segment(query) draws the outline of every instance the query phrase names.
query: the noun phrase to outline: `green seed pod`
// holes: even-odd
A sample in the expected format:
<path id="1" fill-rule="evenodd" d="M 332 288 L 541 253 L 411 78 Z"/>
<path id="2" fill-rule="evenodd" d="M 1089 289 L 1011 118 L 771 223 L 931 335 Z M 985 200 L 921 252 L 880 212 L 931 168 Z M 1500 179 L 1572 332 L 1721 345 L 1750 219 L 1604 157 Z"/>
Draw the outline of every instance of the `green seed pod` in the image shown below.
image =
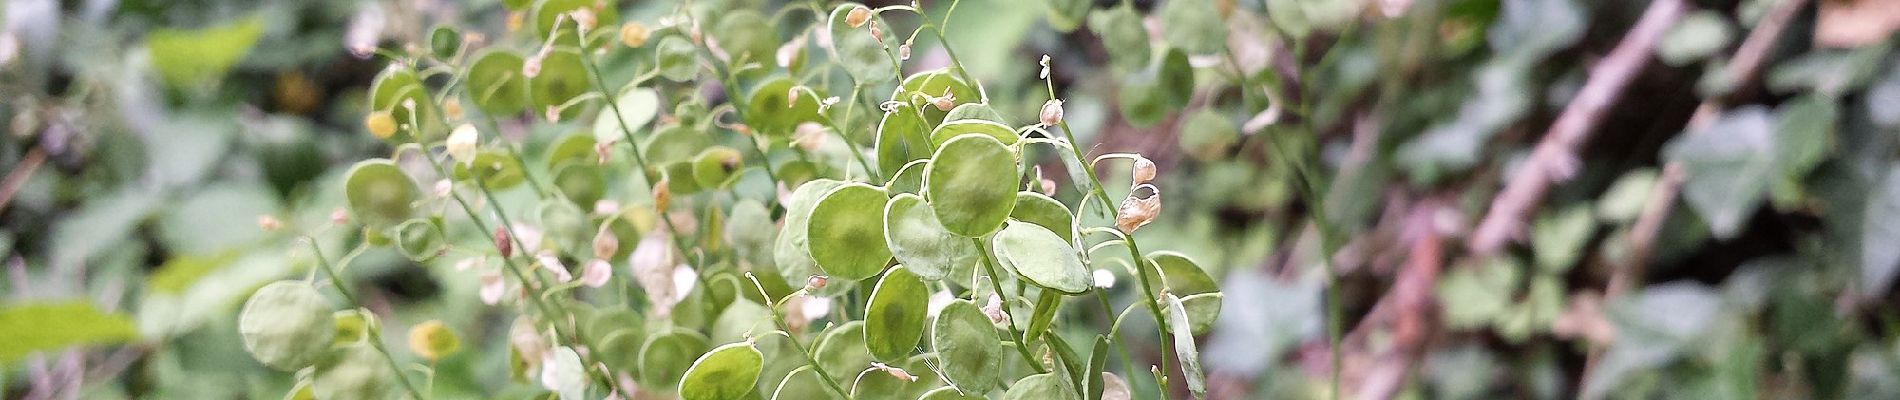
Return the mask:
<path id="1" fill-rule="evenodd" d="M 345 346 L 358 343 L 363 343 L 368 337 L 370 331 L 379 329 L 377 319 L 366 310 L 360 309 L 340 310 L 332 314 L 334 332 L 333 346 Z"/>
<path id="2" fill-rule="evenodd" d="M 336 400 L 380 400 L 389 398 L 393 383 L 390 378 L 397 375 L 369 344 L 357 344 L 342 348 L 328 355 L 317 363 L 312 382 L 313 393 L 317 399 Z"/>
<path id="3" fill-rule="evenodd" d="M 331 314 L 332 310 L 326 305 L 326 299 L 313 287 L 303 282 L 286 280 L 271 283 L 256 291 L 246 303 L 239 317 L 239 330 L 247 350 L 260 362 L 272 368 L 284 371 L 294 371 L 310 365 L 330 347 L 333 334 Z"/>
<path id="4" fill-rule="evenodd" d="M 439 227 L 424 219 L 411 219 L 395 228 L 397 246 L 402 253 L 411 260 L 418 262 L 427 262 L 433 259 L 446 248 L 442 232 Z"/>
<path id="5" fill-rule="evenodd" d="M 419 190 L 412 179 L 392 162 L 386 159 L 374 159 L 357 163 L 349 172 L 345 185 L 347 208 L 356 219 L 370 227 L 388 227 L 406 220 L 412 211 L 411 204 L 418 195 Z"/>
<path id="6" fill-rule="evenodd" d="M 431 31 L 430 38 L 430 49 L 433 55 L 442 59 L 450 59 L 454 57 L 460 49 L 462 42 L 461 34 L 451 27 L 447 26 L 437 26 Z"/>
<path id="7" fill-rule="evenodd" d="M 525 61 L 522 56 L 511 51 L 499 49 L 489 49 L 480 53 L 469 66 L 464 77 L 467 83 L 470 100 L 484 112 L 498 117 L 515 115 L 526 109 L 529 98 L 528 81 L 521 73 Z"/>

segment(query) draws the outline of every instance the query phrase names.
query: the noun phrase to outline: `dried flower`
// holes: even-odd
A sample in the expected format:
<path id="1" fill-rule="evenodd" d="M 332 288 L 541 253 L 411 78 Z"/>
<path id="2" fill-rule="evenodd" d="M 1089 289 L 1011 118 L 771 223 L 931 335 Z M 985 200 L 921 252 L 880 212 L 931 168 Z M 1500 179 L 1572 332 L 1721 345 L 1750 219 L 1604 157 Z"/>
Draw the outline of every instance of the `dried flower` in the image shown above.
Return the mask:
<path id="1" fill-rule="evenodd" d="M 652 192 L 655 204 L 654 208 L 656 212 L 663 215 L 666 211 L 670 198 L 670 177 L 664 175 L 660 180 L 655 183 Z"/>
<path id="2" fill-rule="evenodd" d="M 1161 201 L 1158 188 L 1151 184 L 1141 184 L 1124 199 L 1119 208 L 1116 220 L 1117 227 L 1127 233 L 1132 233 L 1137 229 L 1149 223 L 1158 216 L 1161 206 Z M 1145 188 L 1147 195 L 1142 197 Z"/>
<path id="3" fill-rule="evenodd" d="M 946 94 L 942 96 L 929 98 L 932 105 L 940 111 L 949 111 L 955 107 L 955 96 L 946 92 Z"/>
<path id="4" fill-rule="evenodd" d="M 528 58 L 523 64 L 521 71 L 524 77 L 529 78 L 537 77 L 542 68 L 542 58 L 539 54 L 535 56 Z"/>
<path id="5" fill-rule="evenodd" d="M 900 368 L 894 367 L 878 362 L 873 362 L 872 367 L 882 371 L 900 380 L 908 382 L 914 382 L 919 378 Z"/>
<path id="6" fill-rule="evenodd" d="M 1043 54 L 1039 62 L 1040 67 L 1039 79 L 1045 80 L 1049 79 L 1050 73 L 1050 56 L 1046 54 Z"/>
<path id="7" fill-rule="evenodd" d="M 1064 116 L 1063 101 L 1058 99 L 1049 99 L 1041 108 L 1039 116 L 1040 123 L 1045 127 L 1059 125 L 1063 120 Z"/>
<path id="8" fill-rule="evenodd" d="M 593 253 L 596 258 L 611 258 L 618 250 L 619 244 L 619 240 L 616 234 L 610 229 L 611 225 L 603 224 L 597 232 L 592 244 L 593 249 Z"/>
<path id="9" fill-rule="evenodd" d="M 635 21 L 631 21 L 622 25 L 619 35 L 622 43 L 628 47 L 633 48 L 643 47 L 649 39 L 651 35 L 651 31 L 642 23 Z"/>
<path id="10" fill-rule="evenodd" d="M 459 120 L 463 118 L 464 114 L 463 108 L 459 100 L 454 98 L 445 100 L 442 107 L 445 114 L 450 120 Z"/>
<path id="11" fill-rule="evenodd" d="M 813 292 L 824 288 L 828 283 L 828 277 L 824 275 L 811 275 L 808 279 L 807 284 L 804 289 L 808 292 Z"/>
<path id="12" fill-rule="evenodd" d="M 1150 160 L 1144 157 L 1137 156 L 1135 159 L 1131 168 L 1131 174 L 1132 178 L 1131 187 L 1150 183 L 1156 178 L 1158 174 L 1156 165 Z"/>
<path id="13" fill-rule="evenodd" d="M 900 61 L 908 61 L 911 57 L 912 48 L 912 44 L 908 41 L 901 45 L 898 50 L 898 56 Z"/>
<path id="14" fill-rule="evenodd" d="M 330 219 L 331 223 L 339 225 L 347 223 L 349 220 L 349 214 L 347 210 L 341 207 L 334 209 L 330 215 Z"/>
<path id="15" fill-rule="evenodd" d="M 854 8 L 847 13 L 846 20 L 847 24 L 852 28 L 859 28 L 865 25 L 870 19 L 872 15 L 871 10 L 863 6 L 859 6 Z"/>
<path id="16" fill-rule="evenodd" d="M 492 235 L 494 243 L 503 259 L 512 257 L 513 244 L 509 232 L 505 227 L 497 226 Z"/>
<path id="17" fill-rule="evenodd" d="M 479 134 L 476 128 L 470 124 L 463 124 L 454 129 L 448 138 L 445 145 L 447 154 L 457 161 L 467 165 L 474 161 L 479 141 Z"/>
<path id="18" fill-rule="evenodd" d="M 574 10 L 568 13 L 569 17 L 575 22 L 582 32 L 592 30 L 597 24 L 597 19 L 593 11 L 585 6 Z"/>

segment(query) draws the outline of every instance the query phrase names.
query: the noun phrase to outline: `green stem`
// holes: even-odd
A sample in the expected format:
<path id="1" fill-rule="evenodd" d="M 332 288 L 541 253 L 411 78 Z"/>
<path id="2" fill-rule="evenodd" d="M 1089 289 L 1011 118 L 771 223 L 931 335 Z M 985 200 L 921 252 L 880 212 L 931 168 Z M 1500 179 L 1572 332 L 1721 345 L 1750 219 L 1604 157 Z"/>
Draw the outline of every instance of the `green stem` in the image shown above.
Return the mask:
<path id="1" fill-rule="evenodd" d="M 427 398 L 400 372 L 402 368 L 394 359 L 383 343 L 379 329 L 365 329 L 369 337 L 369 342 L 395 372 L 396 378 L 404 388 L 413 398 L 418 400 Z M 356 308 L 362 308 L 362 304 L 354 294 L 348 288 L 347 282 L 338 275 L 314 239 L 306 236 L 304 240 L 312 250 L 318 261 L 321 268 L 333 282 L 339 293 Z"/>
<path id="2" fill-rule="evenodd" d="M 1131 236 L 1123 236 L 1123 240 L 1137 266 L 1136 273 L 1145 298 L 1140 301 L 1149 310 L 1157 325 L 1157 332 L 1166 351 L 1172 351 L 1174 347 L 1173 339 L 1169 332 L 1167 320 L 1163 316 L 1158 304 L 1159 298 L 1148 276 L 1147 270 L 1154 267 L 1141 253 L 1137 244 Z M 1162 375 L 1156 378 L 1164 398 L 1168 392 L 1168 383 L 1160 377 L 1171 374 L 1168 357 L 1160 357 L 1160 368 Z M 1159 277 L 1159 270 L 1155 273 Z"/>
<path id="3" fill-rule="evenodd" d="M 1008 301 L 1003 304 L 1006 313 L 1009 317 L 1005 323 L 1011 336 L 1011 340 L 1017 342 L 1015 348 L 1021 357 L 1038 373 L 1046 373 L 1042 366 L 1027 350 L 1028 345 L 1023 334 L 1016 327 L 1014 322 L 1015 314 L 1009 310 Z M 983 255 L 984 265 L 996 296 L 1003 296 L 1004 292 L 1000 284 L 1000 277 L 996 270 L 994 257 L 987 249 L 980 238 L 970 238 Z"/>
<path id="4" fill-rule="evenodd" d="M 781 303 L 773 301 L 770 295 L 756 279 L 747 272 L 747 277 L 753 281 L 755 288 L 759 290 L 762 299 L 766 301 L 774 322 L 779 330 L 785 332 L 785 336 L 791 341 L 797 351 L 806 361 L 813 371 L 817 373 L 829 389 L 845 399 L 851 398 L 848 392 L 841 387 L 837 383 L 820 365 L 798 338 L 791 331 L 788 324 L 784 319 L 778 308 Z"/>

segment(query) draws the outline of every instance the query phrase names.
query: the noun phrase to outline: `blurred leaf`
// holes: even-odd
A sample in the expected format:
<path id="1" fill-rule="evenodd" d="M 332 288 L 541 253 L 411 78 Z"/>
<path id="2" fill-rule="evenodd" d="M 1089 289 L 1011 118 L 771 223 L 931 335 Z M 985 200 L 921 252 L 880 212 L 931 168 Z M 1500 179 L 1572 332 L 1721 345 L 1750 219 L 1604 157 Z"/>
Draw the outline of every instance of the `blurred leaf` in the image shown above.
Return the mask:
<path id="1" fill-rule="evenodd" d="M 233 182 L 216 184 L 205 188 L 180 200 L 166 210 L 159 220 L 158 229 L 160 238 L 172 252 L 182 254 L 205 255 L 213 254 L 252 242 L 264 234 L 257 224 L 259 216 L 276 215 L 281 207 L 274 193 L 268 187 L 258 184 Z"/>
<path id="2" fill-rule="evenodd" d="M 1775 171 L 1776 150 L 1774 132 L 1774 118 L 1764 107 L 1750 106 L 1726 112 L 1713 124 L 1703 131 L 1689 133 L 1672 140 L 1664 149 L 1665 159 L 1683 164 L 1686 174 L 1683 190 L 1684 201 L 1707 221 L 1711 231 L 1717 239 L 1732 238 L 1740 234 L 1746 220 L 1759 206 Z"/>
<path id="3" fill-rule="evenodd" d="M 1605 222 L 1614 222 L 1623 223 L 1635 220 L 1642 211 L 1658 176 L 1654 168 L 1644 168 L 1625 173 L 1611 186 L 1598 201 L 1595 214 Z"/>
<path id="4" fill-rule="evenodd" d="M 1470 329 L 1484 326 L 1492 321 L 1503 317 L 1513 303 L 1512 298 L 1521 278 L 1518 265 L 1508 259 L 1498 258 L 1482 264 L 1461 266 L 1450 271 L 1441 279 L 1437 287 L 1437 293 L 1444 311 L 1445 324 L 1454 329 Z"/>
<path id="5" fill-rule="evenodd" d="M 1535 252 L 1536 265 L 1543 271 L 1560 274 L 1569 269 L 1580 257 L 1595 232 L 1596 224 L 1588 204 L 1581 204 L 1557 211 L 1540 215 L 1534 223 L 1532 235 L 1532 247 Z"/>
<path id="6" fill-rule="evenodd" d="M 1501 11 L 1497 21 L 1491 27 L 1487 36 L 1492 47 L 1502 53 L 1530 55 L 1537 58 L 1559 48 L 1567 46 L 1577 40 L 1582 34 L 1589 16 L 1587 10 L 1570 0 L 1528 0 L 1501 2 Z"/>
<path id="7" fill-rule="evenodd" d="M 235 252 L 226 252 L 212 255 L 174 257 L 158 267 L 158 270 L 151 275 L 147 283 L 148 289 L 160 293 L 177 295 L 181 293 L 206 275 L 229 264 L 236 259 L 239 254 Z"/>
<path id="8" fill-rule="evenodd" d="M 130 187 L 126 187 L 93 197 L 52 227 L 51 253 L 52 263 L 55 268 L 76 267 L 102 251 L 120 243 L 133 229 L 158 204 L 159 198 L 152 193 Z"/>
<path id="9" fill-rule="evenodd" d="M 1858 285 L 1865 298 L 1878 298 L 1884 296 L 1900 269 L 1900 246 L 1895 245 L 1900 240 L 1900 208 L 1900 164 L 1889 168 L 1876 186 L 1868 189 L 1870 193 L 1864 211 L 1864 221 L 1862 236 L 1861 266 Z"/>
<path id="10" fill-rule="evenodd" d="M 1811 90 L 1826 95 L 1836 95 L 1858 89 L 1868 83 L 1881 63 L 1886 57 L 1887 47 L 1883 45 L 1846 50 L 1823 50 L 1806 53 L 1796 58 L 1778 63 L 1765 76 L 1766 86 L 1779 94 L 1805 90 Z"/>
<path id="11" fill-rule="evenodd" d="M 123 314 L 107 314 L 86 301 L 56 303 L 29 303 L 10 305 L 0 311 L 0 365 L 12 365 L 34 352 L 56 350 L 69 346 L 120 344 L 137 339 L 140 332 Z"/>
<path id="12" fill-rule="evenodd" d="M 146 45 L 155 68 L 166 84 L 174 88 L 184 88 L 202 85 L 213 79 L 220 77 L 248 53 L 261 35 L 264 27 L 262 19 L 254 15 L 219 26 L 193 30 L 165 28 L 157 29 L 148 34 Z"/>
<path id="13" fill-rule="evenodd" d="M 1705 340 L 1701 335 L 1723 318 L 1723 307 L 1720 296 L 1708 287 L 1694 283 L 1672 283 L 1653 286 L 1636 295 L 1615 300 L 1608 309 L 1608 316 L 1617 327 L 1617 340 L 1588 374 L 1593 377 L 1586 382 L 1580 397 L 1590 399 L 1601 398 L 1619 385 L 1629 374 L 1662 365 L 1675 359 L 1698 342 Z"/>
<path id="14" fill-rule="evenodd" d="M 1798 206 L 1802 190 L 1801 183 L 1808 173 L 1828 158 L 1834 147 L 1834 128 L 1839 112 L 1835 101 L 1827 97 L 1809 94 L 1782 105 L 1776 110 L 1775 160 L 1777 175 L 1772 186 L 1773 197 L 1778 208 L 1791 209 Z"/>
<path id="15" fill-rule="evenodd" d="M 1226 24 L 1212 1 L 1170 1 L 1163 4 L 1156 15 L 1162 24 L 1163 38 L 1170 44 L 1178 47 L 1190 54 L 1203 55 L 1220 53 L 1226 48 L 1228 31 Z M 1302 2 L 1307 4 L 1322 3 L 1355 3 L 1350 1 L 1325 0 Z"/>
<path id="16" fill-rule="evenodd" d="M 1722 13 L 1711 10 L 1702 10 L 1691 14 L 1677 21 L 1663 37 L 1656 47 L 1657 56 L 1666 63 L 1673 66 L 1681 66 L 1691 62 L 1705 58 L 1725 48 L 1731 40 L 1732 33 L 1726 18 Z"/>

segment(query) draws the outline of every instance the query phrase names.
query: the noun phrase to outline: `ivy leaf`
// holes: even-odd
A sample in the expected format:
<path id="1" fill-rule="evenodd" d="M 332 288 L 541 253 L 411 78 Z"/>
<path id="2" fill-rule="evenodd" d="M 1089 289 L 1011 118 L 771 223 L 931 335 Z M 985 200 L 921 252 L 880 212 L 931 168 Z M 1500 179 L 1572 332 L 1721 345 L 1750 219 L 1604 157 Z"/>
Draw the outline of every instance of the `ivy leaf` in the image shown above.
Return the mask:
<path id="1" fill-rule="evenodd" d="M 1556 212 L 1542 215 L 1534 222 L 1532 240 L 1536 263 L 1540 270 L 1555 273 L 1561 273 L 1571 267 L 1583 253 L 1584 245 L 1588 243 L 1597 226 L 1589 205 L 1585 204 L 1570 207 Z"/>
<path id="2" fill-rule="evenodd" d="M 1508 260 L 1498 259 L 1485 264 L 1472 267 L 1457 268 L 1449 272 L 1438 284 L 1437 293 L 1442 302 L 1447 326 L 1456 329 L 1468 329 L 1482 326 L 1504 315 L 1512 303 L 1511 296 L 1520 279 L 1518 267 Z"/>
<path id="3" fill-rule="evenodd" d="M 1703 335 L 1723 317 L 1724 312 L 1720 295 L 1708 287 L 1694 283 L 1673 283 L 1654 286 L 1637 295 L 1622 299 L 1611 304 L 1607 312 L 1609 319 L 1616 325 L 1618 334 L 1616 341 L 1605 354 L 1601 362 L 1588 372 L 1592 378 L 1584 385 L 1581 398 L 1602 398 L 1632 373 L 1662 365 L 1676 359 L 1693 344 L 1703 339 Z"/>
<path id="4" fill-rule="evenodd" d="M 1686 176 L 1683 189 L 1684 201 L 1708 222 L 1712 235 L 1719 239 L 1732 238 L 1739 234 L 1746 220 L 1764 200 L 1763 195 L 1774 175 L 1776 163 L 1776 145 L 1773 130 L 1774 118 L 1764 107 L 1750 106 L 1728 112 L 1702 132 L 1694 132 L 1674 139 L 1664 148 L 1664 157 L 1671 162 L 1681 163 L 1685 168 Z"/>
<path id="5" fill-rule="evenodd" d="M 0 311 L 0 365 L 10 365 L 35 352 L 55 350 L 69 346 L 84 345 L 107 345 L 125 343 L 139 338 L 140 334 L 132 321 L 122 314 L 107 314 L 86 301 L 33 303 L 12 305 Z"/>
<path id="6" fill-rule="evenodd" d="M 1839 110 L 1835 100 L 1826 96 L 1809 94 L 1782 105 L 1776 111 L 1775 158 L 1776 176 L 1772 184 L 1772 197 L 1779 208 L 1787 209 L 1797 206 L 1801 196 L 1800 183 L 1806 175 L 1827 158 L 1834 145 L 1835 124 L 1839 116 Z"/>

